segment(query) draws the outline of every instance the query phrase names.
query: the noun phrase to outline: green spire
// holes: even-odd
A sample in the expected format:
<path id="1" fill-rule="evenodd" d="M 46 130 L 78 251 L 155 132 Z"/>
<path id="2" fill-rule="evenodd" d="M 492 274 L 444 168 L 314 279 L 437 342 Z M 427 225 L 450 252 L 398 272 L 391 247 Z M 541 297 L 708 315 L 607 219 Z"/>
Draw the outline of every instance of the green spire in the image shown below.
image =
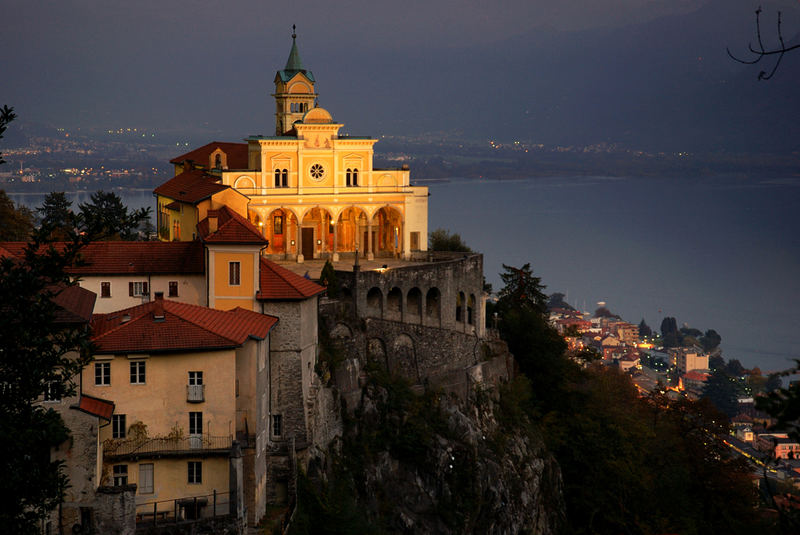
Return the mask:
<path id="1" fill-rule="evenodd" d="M 289 57 L 286 64 L 284 71 L 300 71 L 304 70 L 297 47 L 296 42 L 296 27 L 297 26 L 293 25 L 293 32 L 292 37 L 293 41 Z"/>

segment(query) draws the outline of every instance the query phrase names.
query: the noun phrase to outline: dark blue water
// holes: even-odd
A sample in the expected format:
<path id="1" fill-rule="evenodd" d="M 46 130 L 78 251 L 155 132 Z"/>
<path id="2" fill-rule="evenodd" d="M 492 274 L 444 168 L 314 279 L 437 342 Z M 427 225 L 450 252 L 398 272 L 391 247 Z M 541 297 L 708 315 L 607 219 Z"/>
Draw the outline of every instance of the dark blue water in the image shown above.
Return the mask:
<path id="1" fill-rule="evenodd" d="M 797 215 L 800 208 L 800 180 L 664 179 L 587 177 L 516 180 L 430 182 L 430 228 L 443 227 L 459 233 L 472 248 L 484 253 L 486 279 L 499 289 L 501 263 L 518 266 L 529 262 L 551 292 L 565 292 L 573 305 L 593 312 L 598 301 L 606 301 L 609 309 L 636 324 L 643 318 L 656 330 L 667 315 L 701 330 L 714 329 L 720 333 L 725 358 L 738 358 L 747 367 L 759 366 L 763 371 L 785 369 L 800 355 L 795 339 L 795 327 L 800 321 L 800 241 Z"/>
<path id="2" fill-rule="evenodd" d="M 529 262 L 551 292 L 565 292 L 573 305 L 592 312 L 600 300 L 626 320 L 637 323 L 643 318 L 656 330 L 667 315 L 701 330 L 714 329 L 720 333 L 725 358 L 738 358 L 747 367 L 759 366 L 763 371 L 786 369 L 799 354 L 795 340 L 795 328 L 800 322 L 800 248 L 798 216 L 800 209 L 800 178 L 776 180 L 608 178 L 604 177 L 557 178 L 512 181 L 460 180 L 427 183 L 431 192 L 429 210 L 430 230 L 440 227 L 459 233 L 472 248 L 484 253 L 486 279 L 499 290 L 501 263 L 518 266 Z M 129 207 L 155 206 L 151 191 L 117 191 Z M 30 206 L 40 205 L 44 195 L 12 195 L 16 200 Z M 88 201 L 88 192 L 71 196 L 80 203 Z"/>

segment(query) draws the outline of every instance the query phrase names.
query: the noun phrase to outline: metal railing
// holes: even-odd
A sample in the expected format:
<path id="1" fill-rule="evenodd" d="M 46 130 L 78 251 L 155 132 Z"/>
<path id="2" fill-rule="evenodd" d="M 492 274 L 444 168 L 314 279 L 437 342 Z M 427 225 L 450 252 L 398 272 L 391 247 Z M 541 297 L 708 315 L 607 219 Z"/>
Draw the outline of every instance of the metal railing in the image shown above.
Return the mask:
<path id="1" fill-rule="evenodd" d="M 212 494 L 203 495 L 141 503 L 136 505 L 136 520 L 137 526 L 148 525 L 161 525 L 194 522 L 210 519 L 225 517 L 232 513 L 230 492 L 218 492 L 214 490 Z"/>
<path id="2" fill-rule="evenodd" d="M 138 439 L 117 440 L 105 441 L 104 446 L 104 457 L 112 458 L 130 456 L 167 455 L 171 454 L 178 455 L 188 453 L 217 452 L 224 453 L 230 450 L 232 443 L 232 436 L 219 436 L 197 435 L 186 437 L 161 437 Z"/>

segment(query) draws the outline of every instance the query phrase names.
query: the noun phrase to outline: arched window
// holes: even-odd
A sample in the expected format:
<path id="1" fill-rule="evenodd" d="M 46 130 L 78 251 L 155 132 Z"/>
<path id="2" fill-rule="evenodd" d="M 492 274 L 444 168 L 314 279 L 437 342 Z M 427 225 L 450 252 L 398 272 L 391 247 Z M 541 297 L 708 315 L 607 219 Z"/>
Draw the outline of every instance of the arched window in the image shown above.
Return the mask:
<path id="1" fill-rule="evenodd" d="M 468 324 L 474 325 L 474 317 L 475 305 L 476 303 L 474 294 L 470 294 L 467 303 L 467 320 Z"/>
<path id="2" fill-rule="evenodd" d="M 463 308 L 465 297 L 463 292 L 459 292 L 456 302 L 456 309 L 455 314 L 457 322 L 463 322 Z"/>
<path id="3" fill-rule="evenodd" d="M 288 187 L 288 173 L 287 169 L 283 169 L 282 171 L 281 180 L 281 186 L 284 187 Z"/>
<path id="4" fill-rule="evenodd" d="M 349 168 L 347 168 L 346 173 L 346 186 L 351 186 L 352 174 L 352 170 Z"/>
<path id="5" fill-rule="evenodd" d="M 275 187 L 281 187 L 281 174 L 279 169 L 275 169 L 274 176 L 275 174 Z"/>
<path id="6" fill-rule="evenodd" d="M 358 186 L 358 169 L 353 169 L 353 173 L 352 186 Z"/>
<path id="7" fill-rule="evenodd" d="M 216 169 L 220 169 L 222 166 L 222 161 L 221 154 L 217 153 L 215 157 L 215 167 Z"/>

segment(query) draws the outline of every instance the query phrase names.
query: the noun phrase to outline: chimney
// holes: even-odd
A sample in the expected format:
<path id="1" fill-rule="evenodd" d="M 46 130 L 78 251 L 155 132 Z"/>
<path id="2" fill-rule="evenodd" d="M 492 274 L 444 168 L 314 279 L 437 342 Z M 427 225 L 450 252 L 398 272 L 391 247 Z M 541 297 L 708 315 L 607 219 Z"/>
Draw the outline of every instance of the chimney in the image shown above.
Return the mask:
<path id="1" fill-rule="evenodd" d="M 183 163 L 183 171 L 186 172 L 191 171 L 192 169 L 192 161 L 190 160 L 184 160 Z"/>
<path id="2" fill-rule="evenodd" d="M 208 211 L 208 215 L 209 233 L 215 233 L 218 229 L 218 216 L 216 210 L 212 211 Z"/>
<path id="3" fill-rule="evenodd" d="M 159 292 L 154 292 L 154 296 L 156 301 L 158 301 L 163 300 L 164 294 L 164 292 L 162 291 L 157 291 Z"/>
<path id="4" fill-rule="evenodd" d="M 154 321 L 164 321 L 165 319 L 164 303 L 163 298 L 163 293 L 162 298 L 158 298 L 154 301 L 153 312 L 153 317 Z"/>

